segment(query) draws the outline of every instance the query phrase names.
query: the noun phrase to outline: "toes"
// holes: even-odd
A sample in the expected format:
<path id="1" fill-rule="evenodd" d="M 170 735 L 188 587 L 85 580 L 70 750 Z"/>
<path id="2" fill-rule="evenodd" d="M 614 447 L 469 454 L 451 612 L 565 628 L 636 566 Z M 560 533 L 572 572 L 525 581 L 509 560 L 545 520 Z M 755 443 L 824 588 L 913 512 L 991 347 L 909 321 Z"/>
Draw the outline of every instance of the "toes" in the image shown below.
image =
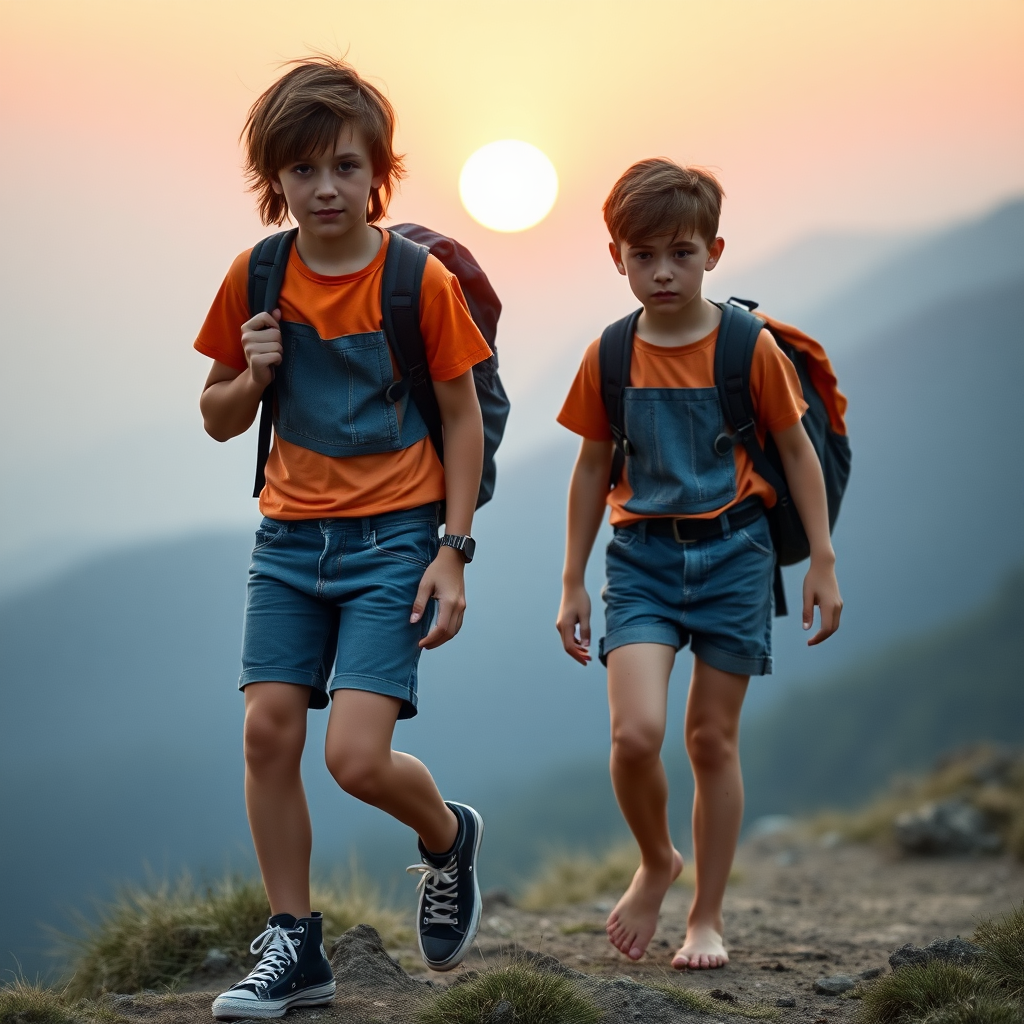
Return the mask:
<path id="1" fill-rule="evenodd" d="M 642 958 L 644 951 L 638 946 L 633 945 L 629 950 L 628 955 L 630 959 L 636 961 Z"/>

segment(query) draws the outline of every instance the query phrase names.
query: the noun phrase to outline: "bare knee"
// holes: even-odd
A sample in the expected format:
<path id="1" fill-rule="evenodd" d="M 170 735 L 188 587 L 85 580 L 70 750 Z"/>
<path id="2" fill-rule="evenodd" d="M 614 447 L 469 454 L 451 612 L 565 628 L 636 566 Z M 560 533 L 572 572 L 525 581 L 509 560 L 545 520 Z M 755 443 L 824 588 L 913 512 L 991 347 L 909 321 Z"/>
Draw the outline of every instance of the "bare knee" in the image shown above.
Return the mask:
<path id="1" fill-rule="evenodd" d="M 270 771 L 275 772 L 298 765 L 301 759 L 305 738 L 305 718 L 298 721 L 273 709 L 254 706 L 247 710 L 244 727 L 244 752 L 247 769 L 257 774 Z"/>
<path id="2" fill-rule="evenodd" d="M 709 723 L 701 723 L 686 729 L 686 745 L 691 764 L 695 772 L 714 772 L 722 770 L 732 764 L 738 755 L 736 736 L 731 732 Z"/>
<path id="3" fill-rule="evenodd" d="M 657 759 L 660 755 L 663 738 L 663 732 L 657 725 L 646 723 L 629 723 L 614 726 L 612 732 L 612 757 L 615 762 L 625 765 L 641 765 Z"/>
<path id="4" fill-rule="evenodd" d="M 385 765 L 382 758 L 375 753 L 356 749 L 348 750 L 329 750 L 326 757 L 327 767 L 338 784 L 346 793 L 366 803 L 375 804 L 379 801 L 384 788 Z"/>

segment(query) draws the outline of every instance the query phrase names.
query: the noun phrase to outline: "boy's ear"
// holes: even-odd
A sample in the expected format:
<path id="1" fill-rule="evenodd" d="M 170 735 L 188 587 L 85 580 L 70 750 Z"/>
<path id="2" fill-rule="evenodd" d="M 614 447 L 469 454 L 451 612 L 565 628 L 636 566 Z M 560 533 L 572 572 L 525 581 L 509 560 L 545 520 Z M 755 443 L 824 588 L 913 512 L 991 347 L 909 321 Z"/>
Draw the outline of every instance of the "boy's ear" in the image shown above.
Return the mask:
<path id="1" fill-rule="evenodd" d="M 283 188 L 278 177 L 276 175 L 270 178 L 270 183 L 272 188 L 277 195 L 283 195 L 284 193 Z"/>
<path id="2" fill-rule="evenodd" d="M 382 173 L 380 174 L 376 174 L 371 180 L 371 189 L 378 189 L 382 187 L 387 177 L 387 173 Z"/>
<path id="3" fill-rule="evenodd" d="M 708 257 L 705 266 L 705 271 L 709 271 L 714 269 L 720 259 L 725 247 L 725 239 L 719 236 L 715 238 L 708 248 Z"/>
<path id="4" fill-rule="evenodd" d="M 626 270 L 622 259 L 619 245 L 614 242 L 609 242 L 609 251 L 613 261 L 619 273 L 624 276 L 626 275 Z"/>

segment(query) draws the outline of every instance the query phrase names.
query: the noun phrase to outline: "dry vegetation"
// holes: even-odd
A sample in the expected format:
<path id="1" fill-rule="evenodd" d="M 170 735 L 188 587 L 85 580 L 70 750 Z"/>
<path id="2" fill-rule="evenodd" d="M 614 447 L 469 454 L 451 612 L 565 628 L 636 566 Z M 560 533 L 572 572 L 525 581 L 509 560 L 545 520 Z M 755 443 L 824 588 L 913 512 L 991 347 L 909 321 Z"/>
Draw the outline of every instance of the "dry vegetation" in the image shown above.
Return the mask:
<path id="1" fill-rule="evenodd" d="M 852 841 L 870 842 L 891 840 L 894 819 L 902 812 L 916 809 L 925 803 L 953 797 L 962 798 L 979 809 L 1004 840 L 1005 848 L 1024 861 L 1024 753 L 1012 754 L 984 745 L 949 754 L 939 762 L 934 771 L 924 776 L 897 779 L 886 792 L 863 808 L 850 812 L 827 812 L 816 817 L 810 824 L 812 831 L 819 835 L 832 832 Z"/>
<path id="2" fill-rule="evenodd" d="M 124 1019 L 109 1009 L 86 1000 L 79 1000 L 70 996 L 66 990 L 46 988 L 40 985 L 32 985 L 19 979 L 10 984 L 0 988 L 0 1024 L 122 1024 Z"/>
<path id="3" fill-rule="evenodd" d="M 243 970 L 255 962 L 248 949 L 252 939 L 265 928 L 270 911 L 261 882 L 245 879 L 229 879 L 213 887 L 198 889 L 186 876 L 175 886 L 165 884 L 149 888 L 127 887 L 114 902 L 100 909 L 96 923 L 84 923 L 81 936 L 65 941 L 73 974 L 68 986 L 68 996 L 94 998 L 106 992 L 132 993 L 150 989 L 168 989 L 197 974 L 210 949 L 217 949 Z M 324 932 L 327 945 L 357 923 L 370 923 L 389 941 L 407 938 L 398 913 L 383 906 L 376 889 L 354 869 L 329 883 L 314 887 L 313 902 L 324 914 Z"/>

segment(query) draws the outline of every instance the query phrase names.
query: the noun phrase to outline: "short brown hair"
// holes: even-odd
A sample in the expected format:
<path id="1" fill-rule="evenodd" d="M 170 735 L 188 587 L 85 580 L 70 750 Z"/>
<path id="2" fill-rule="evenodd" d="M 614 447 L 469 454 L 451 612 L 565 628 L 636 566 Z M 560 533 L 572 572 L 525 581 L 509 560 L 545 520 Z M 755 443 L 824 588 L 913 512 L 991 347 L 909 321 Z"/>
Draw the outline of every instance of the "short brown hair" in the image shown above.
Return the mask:
<path id="1" fill-rule="evenodd" d="M 385 174 L 383 185 L 370 191 L 366 220 L 372 224 L 384 217 L 396 184 L 405 174 L 403 158 L 392 150 L 396 118 L 391 104 L 380 91 L 364 79 L 346 62 L 321 53 L 309 58 L 293 61 L 291 69 L 273 84 L 252 105 L 242 134 L 246 149 L 246 177 L 257 196 L 260 216 L 264 224 L 281 224 L 289 213 L 284 197 L 274 191 L 272 183 L 282 167 L 291 162 L 316 155 L 334 146 L 340 131 L 347 125 L 356 125 L 363 130 L 370 148 L 374 175 Z"/>
<path id="2" fill-rule="evenodd" d="M 605 222 L 614 242 L 637 244 L 654 236 L 684 230 L 698 234 L 710 245 L 717 235 L 724 192 L 716 178 L 707 170 L 697 167 L 683 167 L 665 158 L 652 158 L 635 163 L 625 171 L 614 185 L 603 206 Z"/>

